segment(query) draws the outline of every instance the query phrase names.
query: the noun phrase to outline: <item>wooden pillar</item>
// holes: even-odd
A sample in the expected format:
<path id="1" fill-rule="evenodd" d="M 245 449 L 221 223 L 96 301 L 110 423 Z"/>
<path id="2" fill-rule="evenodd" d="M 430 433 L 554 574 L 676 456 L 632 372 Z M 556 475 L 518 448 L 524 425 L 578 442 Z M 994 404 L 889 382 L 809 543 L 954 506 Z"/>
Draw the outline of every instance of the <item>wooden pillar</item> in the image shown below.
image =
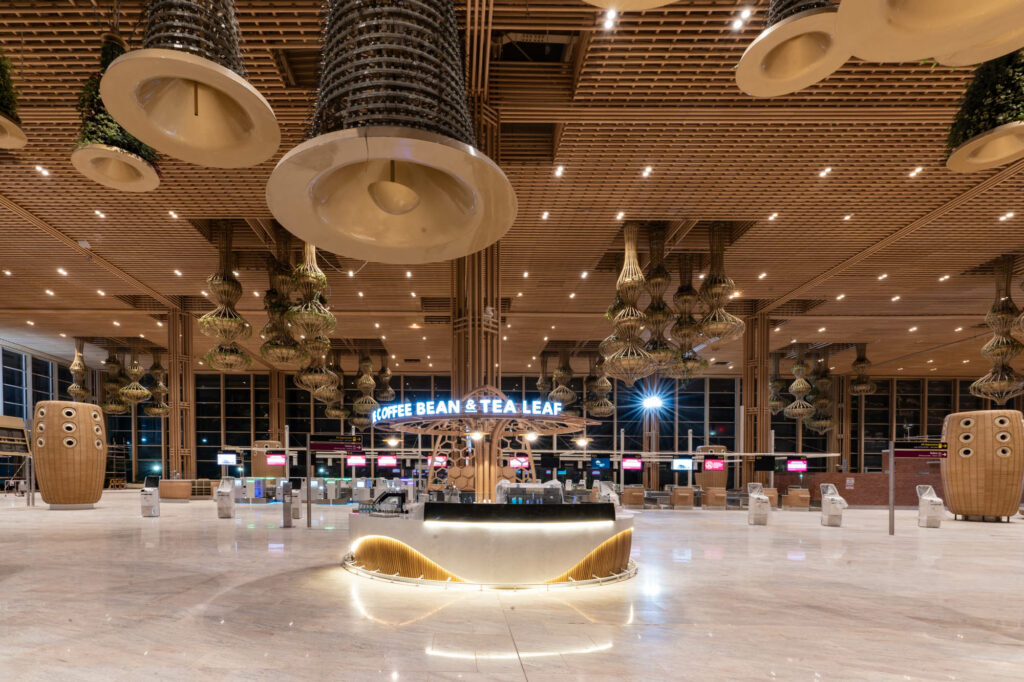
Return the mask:
<path id="1" fill-rule="evenodd" d="M 195 393 L 193 355 L 194 318 L 189 314 L 179 311 L 170 311 L 168 315 L 168 402 L 170 409 L 168 420 L 168 460 L 165 476 L 170 478 L 176 475 L 187 479 L 196 477 L 195 446 L 195 420 L 192 406 Z"/>
<path id="2" fill-rule="evenodd" d="M 501 308 L 499 275 L 500 247 L 497 243 L 484 250 L 452 262 L 451 308 L 452 312 L 452 392 L 454 397 L 460 397 L 481 386 L 493 386 L 500 389 L 500 338 Z"/>
<path id="3" fill-rule="evenodd" d="M 269 439 L 279 441 L 287 447 L 290 445 L 284 442 L 285 428 L 285 401 L 284 396 L 287 377 L 285 373 L 276 369 L 271 369 L 269 377 Z"/>
<path id="4" fill-rule="evenodd" d="M 743 405 L 744 432 L 741 452 L 768 452 L 771 426 L 771 414 L 767 404 L 769 393 L 769 328 L 770 322 L 766 313 L 759 313 L 747 319 L 744 334 Z M 752 458 L 744 458 L 739 472 L 738 483 L 740 488 L 744 487 L 746 482 L 753 480 L 753 471 L 754 463 Z"/>
<path id="5" fill-rule="evenodd" d="M 660 419 L 656 411 L 646 410 L 643 415 L 643 453 L 657 455 L 659 451 L 660 441 Z M 660 464 L 655 461 L 649 461 L 645 460 L 643 464 L 642 481 L 645 488 L 651 490 L 660 490 Z"/>
<path id="6" fill-rule="evenodd" d="M 840 451 L 841 455 L 840 462 L 840 470 L 846 473 L 851 473 L 850 460 L 852 437 L 852 411 L 853 403 L 856 399 L 849 394 L 850 377 L 839 377 L 837 382 L 840 414 L 838 422 L 841 426 Z"/>

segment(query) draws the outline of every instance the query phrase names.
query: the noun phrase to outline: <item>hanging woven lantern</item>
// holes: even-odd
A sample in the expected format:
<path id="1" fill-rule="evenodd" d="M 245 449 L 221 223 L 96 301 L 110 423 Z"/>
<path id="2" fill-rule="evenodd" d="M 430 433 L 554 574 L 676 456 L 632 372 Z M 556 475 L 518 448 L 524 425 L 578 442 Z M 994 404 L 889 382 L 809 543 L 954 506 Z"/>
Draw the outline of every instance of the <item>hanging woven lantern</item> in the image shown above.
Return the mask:
<path id="1" fill-rule="evenodd" d="M 993 400 L 997 405 L 1005 405 L 1007 401 L 1024 394 L 1024 380 L 1010 366 L 997 364 L 984 376 L 972 383 L 969 389 L 970 393 L 976 397 Z"/>
<path id="2" fill-rule="evenodd" d="M 385 403 L 393 401 L 396 396 L 394 389 L 389 385 L 393 375 L 388 365 L 389 358 L 386 353 L 382 356 L 381 363 L 381 368 L 376 377 L 377 388 L 375 392 L 376 399 L 381 403 Z"/>
<path id="3" fill-rule="evenodd" d="M 626 344 L 605 361 L 605 373 L 612 378 L 618 379 L 631 386 L 638 380 L 650 376 L 653 370 L 650 356 L 644 349 L 632 344 Z"/>
<path id="4" fill-rule="evenodd" d="M 623 231 L 624 241 L 624 257 L 623 266 L 616 284 L 616 293 L 624 304 L 615 317 L 616 350 L 610 355 L 606 356 L 605 372 L 609 377 L 621 380 L 631 386 L 637 380 L 648 376 L 654 372 L 656 367 L 650 355 L 644 348 L 639 336 L 644 322 L 643 314 L 636 308 L 639 298 L 645 287 L 645 280 L 639 265 L 637 255 L 637 239 L 639 228 L 637 223 L 631 222 L 626 224 Z"/>
<path id="5" fill-rule="evenodd" d="M 0 49 L 0 149 L 21 149 L 27 144 L 27 137 L 21 127 L 21 121 L 18 115 L 18 93 L 14 86 L 11 75 L 12 71 L 12 62 Z"/>
<path id="6" fill-rule="evenodd" d="M 371 420 L 369 417 L 358 414 L 348 418 L 346 422 L 361 432 L 363 431 L 371 425 Z"/>
<path id="7" fill-rule="evenodd" d="M 69 366 L 69 371 L 73 379 L 72 383 L 68 387 L 67 392 L 73 401 L 80 402 L 86 402 L 86 399 L 90 396 L 90 392 L 85 388 L 85 378 L 88 373 L 88 369 L 85 363 L 84 352 L 85 339 L 75 338 L 74 342 L 75 354 L 72 362 Z"/>
<path id="8" fill-rule="evenodd" d="M 724 309 L 735 289 L 735 283 L 725 273 L 724 261 L 726 234 L 726 225 L 714 224 L 709 227 L 710 263 L 709 273 L 704 278 L 699 294 L 708 309 L 701 321 L 701 332 L 709 344 L 726 342 L 738 338 L 744 333 L 744 322 Z"/>
<path id="9" fill-rule="evenodd" d="M 123 400 L 129 404 L 135 404 L 152 399 L 152 393 L 140 383 L 141 378 L 145 375 L 146 371 L 137 357 L 136 351 L 132 350 L 130 361 L 124 370 L 129 379 L 129 383 L 120 389 L 120 394 Z"/>
<path id="10" fill-rule="evenodd" d="M 972 395 L 993 400 L 1002 406 L 1008 400 L 1024 394 L 1024 383 L 1008 363 L 1021 352 L 1022 345 L 1010 335 L 1011 329 L 1016 325 L 1020 312 L 1012 299 L 1010 292 L 1015 258 L 1011 255 L 1002 255 L 994 263 L 995 297 L 992 305 L 985 319 L 986 323 L 993 331 L 993 337 L 982 349 L 981 353 L 993 363 L 992 369 L 984 376 L 973 383 L 970 388 Z"/>
<path id="11" fill-rule="evenodd" d="M 701 326 L 694 314 L 699 304 L 699 294 L 692 284 L 695 257 L 690 254 L 680 254 L 678 258 L 678 267 L 680 284 L 674 295 L 673 301 L 678 314 L 670 333 L 682 352 L 687 352 L 698 345 L 701 337 Z"/>
<path id="12" fill-rule="evenodd" d="M 665 329 L 673 320 L 673 313 L 664 300 L 663 296 L 671 277 L 664 265 L 664 252 L 665 230 L 661 225 L 653 225 L 648 229 L 650 260 L 649 268 L 645 276 L 647 290 L 650 296 L 650 302 L 643 315 L 650 333 L 645 349 L 651 357 L 656 371 L 668 369 L 678 354 L 665 337 Z"/>
<path id="13" fill-rule="evenodd" d="M 234 0 L 149 0 L 146 9 L 147 24 L 142 47 L 119 57 L 105 71 L 100 84 L 100 96 L 113 118 L 130 133 L 159 152 L 196 165 L 220 168 L 250 167 L 271 158 L 280 144 L 280 130 L 270 105 L 244 77 Z"/>
<path id="14" fill-rule="evenodd" d="M 538 391 L 543 394 L 550 392 L 552 385 L 550 378 L 547 371 L 548 355 L 542 352 L 539 360 L 540 366 L 540 370 L 536 385 Z"/>
<path id="15" fill-rule="evenodd" d="M 795 380 L 789 385 L 789 393 L 794 396 L 794 401 L 784 408 L 785 417 L 799 421 L 811 417 L 815 411 L 814 406 L 804 400 L 805 396 L 810 392 L 811 386 L 805 378 L 810 369 L 809 365 L 804 361 L 804 347 L 798 343 L 796 350 L 797 355 L 796 360 L 790 368 Z"/>
<path id="16" fill-rule="evenodd" d="M 780 369 L 781 353 L 770 353 L 771 371 L 769 385 L 769 396 L 767 401 L 767 405 L 772 415 L 778 415 L 789 404 L 782 394 L 786 387 L 785 381 L 780 378 Z"/>
<path id="17" fill-rule="evenodd" d="M 250 338 L 252 332 L 250 324 L 238 312 L 235 306 L 241 295 L 241 284 L 233 273 L 231 249 L 232 245 L 233 227 L 229 221 L 219 221 L 216 225 L 218 241 L 219 269 L 207 278 L 207 283 L 217 305 L 215 309 L 199 317 L 198 324 L 200 331 L 205 335 L 219 340 L 222 347 L 232 346 L 229 354 L 246 353 L 234 341 Z M 237 366 L 238 359 L 228 359 L 228 354 L 222 353 L 220 360 L 232 363 Z M 246 367 L 252 362 L 250 358 Z"/>
<path id="18" fill-rule="evenodd" d="M 275 167 L 267 187 L 267 201 L 274 216 L 292 233 L 327 250 L 362 260 L 391 263 L 421 263 L 448 260 L 475 253 L 503 237 L 516 217 L 517 203 L 512 186 L 496 164 L 476 148 L 466 97 L 455 8 L 451 0 L 423 3 L 400 0 L 330 0 L 324 28 L 319 90 L 312 123 L 312 138 L 287 153 Z"/>
<path id="19" fill-rule="evenodd" d="M 144 408 L 145 414 L 154 417 L 167 417 L 170 413 L 170 408 L 166 402 L 166 395 L 170 392 L 165 384 L 167 372 L 161 363 L 161 353 L 155 349 L 152 353 L 152 362 L 148 372 L 153 378 L 155 383 L 151 390 L 153 397 L 153 403 Z"/>
<path id="20" fill-rule="evenodd" d="M 794 93 L 827 78 L 844 64 L 851 55 L 838 30 L 838 6 L 827 0 L 770 0 L 765 30 L 747 47 L 736 69 L 736 81 L 741 90 L 756 97 L 773 97 Z"/>
<path id="21" fill-rule="evenodd" d="M 317 260 L 316 246 L 308 242 L 303 245 L 303 261 L 295 267 L 292 273 L 290 287 L 298 293 L 302 300 L 309 301 L 317 299 L 317 295 L 325 292 L 327 285 L 327 277 L 319 267 Z"/>
<path id="22" fill-rule="evenodd" d="M 112 61 L 128 51 L 124 42 L 117 34 L 107 33 L 102 36 L 99 71 L 88 78 L 78 98 L 78 111 L 83 123 L 70 159 L 73 166 L 86 177 L 104 186 L 124 191 L 143 192 L 155 189 L 161 181 L 154 164 L 158 155 L 152 148 L 136 139 L 121 127 L 107 111 L 100 96 L 99 89 L 102 75 Z"/>
<path id="23" fill-rule="evenodd" d="M 249 369 L 252 364 L 252 359 L 246 351 L 235 342 L 220 344 L 211 349 L 203 356 L 210 368 L 219 371 L 243 371 Z"/>
<path id="24" fill-rule="evenodd" d="M 570 405 L 576 401 L 577 397 L 576 393 L 571 389 L 569 385 L 573 377 L 570 358 L 568 351 L 562 350 L 559 354 L 560 361 L 558 367 L 552 375 L 552 380 L 555 387 L 548 395 L 548 400 L 555 402 L 560 402 L 564 407 Z"/>
<path id="25" fill-rule="evenodd" d="M 856 351 L 856 359 L 852 364 L 852 368 L 855 374 L 849 385 L 849 390 L 852 395 L 871 395 L 875 393 L 877 389 L 876 384 L 868 378 L 867 373 L 872 366 L 866 355 L 866 350 L 867 344 L 863 343 L 855 343 Z"/>
<path id="26" fill-rule="evenodd" d="M 1016 52 L 982 64 L 976 71 L 972 81 L 965 92 L 948 137 L 947 146 L 950 151 L 946 166 L 954 172 L 973 172 L 1000 167 L 1024 158 L 1024 53 Z"/>
<path id="27" fill-rule="evenodd" d="M 1016 0 L 845 0 L 840 3 L 838 18 L 841 33 L 848 41 L 853 54 L 865 61 L 882 62 L 917 62 L 943 55 L 953 55 L 1000 38 L 1024 23 L 1024 5 Z"/>

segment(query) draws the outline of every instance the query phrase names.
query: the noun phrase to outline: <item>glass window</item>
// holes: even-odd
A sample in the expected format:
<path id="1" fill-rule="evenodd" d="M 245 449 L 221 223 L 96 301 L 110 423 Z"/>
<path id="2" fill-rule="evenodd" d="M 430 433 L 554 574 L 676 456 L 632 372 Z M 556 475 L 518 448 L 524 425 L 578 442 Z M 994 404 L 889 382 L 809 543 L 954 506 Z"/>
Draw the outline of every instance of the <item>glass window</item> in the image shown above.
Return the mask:
<path id="1" fill-rule="evenodd" d="M 54 399 L 52 387 L 52 375 L 53 363 L 37 358 L 32 358 L 32 404 L 34 405 L 41 401 L 50 400 Z"/>
<path id="2" fill-rule="evenodd" d="M 6 416 L 25 418 L 26 414 L 26 382 L 24 361 L 25 357 L 19 353 L 5 349 L 2 352 L 2 372 L 3 394 L 2 414 Z"/>

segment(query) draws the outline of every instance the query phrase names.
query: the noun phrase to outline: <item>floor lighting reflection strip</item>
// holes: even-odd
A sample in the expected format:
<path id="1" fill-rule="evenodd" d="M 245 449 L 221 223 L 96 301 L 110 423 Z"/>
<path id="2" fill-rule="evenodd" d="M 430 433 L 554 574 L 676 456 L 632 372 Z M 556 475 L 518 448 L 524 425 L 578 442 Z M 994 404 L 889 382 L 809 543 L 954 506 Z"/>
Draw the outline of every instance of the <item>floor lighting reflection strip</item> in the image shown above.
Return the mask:
<path id="1" fill-rule="evenodd" d="M 578 532 L 583 530 L 609 528 L 613 527 L 615 521 L 607 520 L 597 521 L 545 522 L 532 523 L 528 522 L 482 522 L 460 521 L 439 521 L 430 520 L 422 522 L 425 527 L 435 529 L 478 529 L 513 532 L 530 531 L 561 531 Z"/>
<path id="2" fill-rule="evenodd" d="M 454 659 L 474 660 L 478 659 L 493 660 L 513 660 L 527 658 L 537 658 L 564 655 L 587 654 L 610 650 L 613 646 L 612 641 L 604 644 L 595 645 L 578 649 L 574 649 L 545 652 L 520 652 L 485 654 L 470 652 L 444 651 L 428 646 L 424 651 L 429 655 Z"/>

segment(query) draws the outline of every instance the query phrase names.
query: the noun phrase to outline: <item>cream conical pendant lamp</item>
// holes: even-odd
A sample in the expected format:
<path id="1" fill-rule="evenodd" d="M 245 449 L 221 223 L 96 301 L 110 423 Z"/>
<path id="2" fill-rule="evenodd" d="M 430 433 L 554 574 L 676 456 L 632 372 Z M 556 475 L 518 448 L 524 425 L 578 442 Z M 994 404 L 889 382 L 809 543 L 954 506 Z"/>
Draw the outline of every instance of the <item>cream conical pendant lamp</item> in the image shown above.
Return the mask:
<path id="1" fill-rule="evenodd" d="M 850 50 L 840 38 L 837 19 L 838 8 L 827 0 L 772 0 L 769 6 L 766 28 L 748 47 L 737 66 L 736 81 L 741 90 L 756 97 L 775 97 L 799 91 L 828 77 L 850 58 Z"/>
<path id="2" fill-rule="evenodd" d="M 11 79 L 12 63 L 0 49 L 0 149 L 19 149 L 27 145 L 27 137 L 21 127 L 21 122 L 18 116 L 18 94 Z"/>
<path id="3" fill-rule="evenodd" d="M 948 146 L 951 150 L 946 167 L 955 172 L 974 172 L 999 167 L 1024 158 L 1024 53 L 1017 52 L 985 63 L 976 70 L 973 80 L 966 90 L 948 138 Z"/>
<path id="4" fill-rule="evenodd" d="M 850 47 L 854 55 L 864 60 L 879 62 L 908 62 L 948 55 L 979 46 L 1006 34 L 1007 27 L 1020 27 L 1024 21 L 1024 4 L 1018 0 L 842 0 L 839 9 L 840 34 Z"/>
<path id="5" fill-rule="evenodd" d="M 410 264 L 449 260 L 479 251 L 503 237 L 516 217 L 517 203 L 514 191 L 501 169 L 476 147 L 465 93 L 458 31 L 453 0 L 430 3 L 407 3 L 400 0 L 365 0 L 359 3 L 332 0 L 327 9 L 319 90 L 312 127 L 314 137 L 284 154 L 267 184 L 267 202 L 273 214 L 292 234 L 325 250 L 368 261 Z"/>
<path id="6" fill-rule="evenodd" d="M 143 192 L 155 189 L 161 180 L 153 164 L 156 159 L 155 151 L 129 134 L 116 122 L 105 108 L 99 93 L 99 85 L 103 73 L 114 60 L 126 52 L 126 45 L 120 37 L 112 33 L 106 33 L 102 38 L 100 53 L 100 70 L 88 79 L 79 97 L 78 107 L 83 123 L 75 148 L 70 157 L 73 166 L 86 177 L 104 186 L 129 192 Z"/>
<path id="7" fill-rule="evenodd" d="M 221 168 L 250 167 L 271 158 L 280 144 L 280 132 L 275 115 L 265 98 L 245 79 L 238 43 L 238 28 L 233 0 L 149 0 L 146 10 L 147 25 L 142 48 L 121 56 L 110 65 L 100 82 L 100 95 L 113 118 L 135 137 L 164 154 L 197 165 Z"/>
<path id="8" fill-rule="evenodd" d="M 597 7 L 608 10 L 614 10 L 618 12 L 642 11 L 660 8 L 673 4 L 675 0 L 584 0 L 585 3 Z"/>
<path id="9" fill-rule="evenodd" d="M 1024 48 L 1024 22 L 1012 25 L 1007 25 L 1004 31 L 990 39 L 956 51 L 936 57 L 936 61 L 943 65 L 956 67 L 980 64 L 1008 54 Z"/>

